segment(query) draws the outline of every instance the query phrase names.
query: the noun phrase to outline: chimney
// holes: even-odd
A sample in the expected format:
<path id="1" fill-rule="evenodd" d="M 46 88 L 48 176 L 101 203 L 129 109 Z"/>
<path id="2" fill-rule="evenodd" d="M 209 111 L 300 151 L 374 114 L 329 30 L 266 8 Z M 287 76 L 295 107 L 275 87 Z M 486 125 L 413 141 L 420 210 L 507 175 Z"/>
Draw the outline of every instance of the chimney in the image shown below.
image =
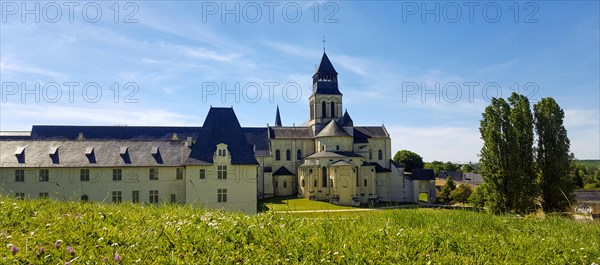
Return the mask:
<path id="1" fill-rule="evenodd" d="M 190 136 L 189 135 L 186 139 L 185 146 L 187 147 L 191 147 L 193 143 L 192 141 L 192 137 Z"/>

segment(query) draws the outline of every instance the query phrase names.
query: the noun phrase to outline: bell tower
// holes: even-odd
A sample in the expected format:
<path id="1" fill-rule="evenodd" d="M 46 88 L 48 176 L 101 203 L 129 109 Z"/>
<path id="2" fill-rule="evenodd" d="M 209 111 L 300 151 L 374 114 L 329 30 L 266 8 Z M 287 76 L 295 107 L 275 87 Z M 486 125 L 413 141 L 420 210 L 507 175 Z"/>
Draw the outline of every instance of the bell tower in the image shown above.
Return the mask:
<path id="1" fill-rule="evenodd" d="M 310 112 L 310 117 L 309 124 L 315 135 L 331 120 L 338 120 L 343 116 L 342 107 L 342 93 L 339 91 L 338 86 L 337 73 L 328 57 L 326 53 L 324 52 L 320 63 L 313 77 L 313 82 L 312 93 L 309 98 Z"/>

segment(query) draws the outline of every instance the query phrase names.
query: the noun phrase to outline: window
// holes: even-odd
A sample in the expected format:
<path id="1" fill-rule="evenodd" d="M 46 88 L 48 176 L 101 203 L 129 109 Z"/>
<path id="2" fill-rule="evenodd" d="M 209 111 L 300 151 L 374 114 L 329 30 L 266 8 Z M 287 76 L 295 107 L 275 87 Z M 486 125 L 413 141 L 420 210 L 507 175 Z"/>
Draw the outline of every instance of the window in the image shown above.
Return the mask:
<path id="1" fill-rule="evenodd" d="M 222 179 L 223 180 L 227 179 L 227 166 L 218 166 L 218 179 Z"/>
<path id="2" fill-rule="evenodd" d="M 276 181 L 275 184 L 275 188 L 278 188 L 278 181 Z"/>
<path id="3" fill-rule="evenodd" d="M 327 117 L 326 112 L 326 104 L 323 100 L 322 105 L 322 109 L 321 107 L 322 111 L 322 117 Z"/>
<path id="4" fill-rule="evenodd" d="M 24 182 L 24 178 L 25 174 L 23 169 L 18 169 L 16 170 L 15 171 L 15 182 Z"/>
<path id="5" fill-rule="evenodd" d="M 297 160 L 301 160 L 302 158 L 302 151 L 299 149 L 298 148 L 296 156 Z"/>
<path id="6" fill-rule="evenodd" d="M 383 154 L 382 150 L 378 150 L 378 160 L 382 160 L 383 158 Z"/>
<path id="7" fill-rule="evenodd" d="M 89 173 L 90 173 L 89 169 L 80 169 L 80 181 L 89 181 Z"/>
<path id="8" fill-rule="evenodd" d="M 227 189 L 218 189 L 217 194 L 217 200 L 219 203 L 223 203 L 227 202 Z"/>
<path id="9" fill-rule="evenodd" d="M 150 168 L 149 171 L 149 180 L 158 180 L 158 169 L 156 168 Z"/>
<path id="10" fill-rule="evenodd" d="M 327 173 L 327 169 L 326 167 L 322 167 L 322 187 L 327 187 L 328 178 Z"/>
<path id="11" fill-rule="evenodd" d="M 22 199 L 21 200 L 25 198 L 25 194 L 23 193 L 15 193 L 15 197 L 18 199 Z"/>
<path id="12" fill-rule="evenodd" d="M 372 160 L 373 158 L 372 150 L 369 150 L 369 160 Z"/>
<path id="13" fill-rule="evenodd" d="M 286 151 L 286 161 L 290 161 L 291 159 L 291 152 L 288 148 Z"/>
<path id="14" fill-rule="evenodd" d="M 225 149 L 218 149 L 218 156 L 223 157 L 227 156 L 227 150 Z"/>
<path id="15" fill-rule="evenodd" d="M 368 182 L 367 179 L 364 179 L 364 187 L 367 187 Z"/>
<path id="16" fill-rule="evenodd" d="M 183 168 L 177 168 L 176 171 L 176 179 L 179 180 L 183 179 Z"/>
<path id="17" fill-rule="evenodd" d="M 205 179 L 206 177 L 206 170 L 204 169 L 199 169 L 199 179 Z"/>
<path id="18" fill-rule="evenodd" d="M 283 188 L 287 188 L 287 183 L 285 180 L 283 183 Z"/>
<path id="19" fill-rule="evenodd" d="M 176 203 L 177 202 L 176 195 L 177 194 L 171 194 L 170 199 L 171 203 Z"/>
<path id="20" fill-rule="evenodd" d="M 304 187 L 305 187 L 305 181 L 303 178 L 301 181 L 301 186 Z"/>
<path id="21" fill-rule="evenodd" d="M 278 161 L 280 160 L 280 151 L 278 148 L 275 153 L 275 160 Z"/>
<path id="22" fill-rule="evenodd" d="M 330 113 L 331 117 L 335 117 L 335 104 L 332 100 L 330 103 Z"/>
<path id="23" fill-rule="evenodd" d="M 113 169 L 113 181 L 121 181 L 122 179 L 122 169 Z"/>
<path id="24" fill-rule="evenodd" d="M 39 198 L 47 198 L 49 197 L 49 193 L 47 192 L 40 192 L 39 194 Z"/>
<path id="25" fill-rule="evenodd" d="M 120 191 L 112 191 L 112 202 L 115 203 L 120 203 L 122 200 L 122 192 Z"/>
<path id="26" fill-rule="evenodd" d="M 49 170 L 47 169 L 40 169 L 39 174 L 39 181 L 42 182 L 48 182 L 49 180 Z"/>
<path id="27" fill-rule="evenodd" d="M 315 178 L 313 185 L 315 187 L 319 186 L 318 185 L 318 182 Z"/>
<path id="28" fill-rule="evenodd" d="M 336 151 L 339 151 L 340 150 L 340 146 L 338 145 L 336 145 Z"/>
<path id="29" fill-rule="evenodd" d="M 158 190 L 150 190 L 149 193 L 149 202 L 155 204 L 157 204 L 159 201 L 159 195 Z"/>
<path id="30" fill-rule="evenodd" d="M 139 203 L 139 191 L 135 190 L 133 191 L 132 192 L 132 202 L 135 203 Z"/>

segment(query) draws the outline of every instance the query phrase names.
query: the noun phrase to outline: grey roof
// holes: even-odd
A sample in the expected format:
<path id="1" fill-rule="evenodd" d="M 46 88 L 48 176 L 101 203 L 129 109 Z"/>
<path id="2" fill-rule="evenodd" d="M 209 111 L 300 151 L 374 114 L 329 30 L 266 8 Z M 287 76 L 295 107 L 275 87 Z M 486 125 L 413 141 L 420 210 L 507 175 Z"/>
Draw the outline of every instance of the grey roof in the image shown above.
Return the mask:
<path id="1" fill-rule="evenodd" d="M 325 53 L 323 53 L 323 56 L 319 65 L 313 77 L 313 94 L 343 95 L 338 88 L 337 73 L 334 68 L 331 62 Z"/>
<path id="2" fill-rule="evenodd" d="M 333 120 L 331 120 L 317 135 L 316 137 L 330 137 L 334 136 L 351 137 L 346 131 L 342 128 Z"/>
<path id="3" fill-rule="evenodd" d="M 452 171 L 438 171 L 438 178 L 446 179 L 449 177 L 450 177 L 455 181 L 461 181 L 464 179 L 463 176 L 462 172 Z"/>
<path id="4" fill-rule="evenodd" d="M 218 144 L 223 143 L 228 145 L 228 150 L 231 155 L 231 164 L 257 165 L 258 163 L 253 152 L 253 146 L 249 144 L 244 134 L 237 118 L 234 112 L 233 108 L 221 108 L 211 107 L 202 128 L 197 140 L 193 146 L 189 157 L 186 163 L 188 165 L 205 165 L 213 163 L 213 156 L 216 150 Z"/>
<path id="5" fill-rule="evenodd" d="M 249 144 L 253 146 L 254 150 L 254 154 L 257 156 L 270 156 L 270 153 L 268 141 L 269 140 L 268 131 L 269 130 L 267 127 L 263 127 L 253 128 L 248 127 L 246 128 L 242 128 L 242 131 L 246 138 Z"/>
<path id="6" fill-rule="evenodd" d="M 22 167 L 26 168 L 47 167 L 111 167 L 134 166 L 181 166 L 184 159 L 189 154 L 190 149 L 184 146 L 183 141 L 153 140 L 126 140 L 110 141 L 88 140 L 81 141 L 71 140 L 32 140 L 10 141 L 2 140 L 0 144 L 0 164 L 4 167 Z M 23 154 L 23 163 L 19 163 L 18 158 L 15 154 L 16 150 L 25 146 Z M 151 151 L 155 148 L 160 150 L 157 155 L 153 156 Z M 123 148 L 127 150 L 126 157 L 120 155 Z"/>
<path id="7" fill-rule="evenodd" d="M 173 136 L 176 133 L 179 139 L 184 140 L 190 135 L 195 141 L 202 128 L 200 127 L 172 127 L 150 126 L 68 126 L 46 125 L 33 125 L 31 133 L 31 139 L 46 140 L 75 140 L 80 133 L 84 136 L 86 140 L 170 140 Z"/>
<path id="8" fill-rule="evenodd" d="M 336 162 L 332 164 L 330 165 L 332 166 L 354 166 L 354 165 L 346 161 L 342 160 Z"/>
<path id="9" fill-rule="evenodd" d="M 377 173 L 386 172 L 391 172 L 391 169 L 389 169 L 382 167 L 379 163 L 373 162 L 365 162 L 367 161 L 363 162 L 362 166 L 374 166 Z"/>
<path id="10" fill-rule="evenodd" d="M 310 127 L 269 127 L 269 134 L 271 139 L 313 139 L 314 135 Z"/>
<path id="11" fill-rule="evenodd" d="M 31 135 L 31 132 L 29 131 L 0 131 L 0 140 L 18 140 L 29 139 Z"/>
<path id="12" fill-rule="evenodd" d="M 280 112 L 278 106 L 277 107 L 276 111 L 275 126 L 277 126 L 281 127 L 282 125 L 280 114 Z"/>
<path id="13" fill-rule="evenodd" d="M 281 167 L 276 171 L 272 174 L 273 176 L 284 175 L 296 175 L 290 171 L 285 167 L 281 166 L 283 167 Z"/>
<path id="14" fill-rule="evenodd" d="M 324 151 L 322 152 L 318 152 L 309 156 L 305 157 L 308 158 L 339 158 L 354 157 L 358 157 L 362 158 L 362 156 L 358 154 L 351 152 L 330 152 Z"/>
<path id="15" fill-rule="evenodd" d="M 410 175 L 409 173 L 410 179 L 415 180 L 435 180 L 435 177 L 433 169 L 413 169 L 411 173 Z"/>
<path id="16" fill-rule="evenodd" d="M 354 137 L 354 143 L 367 143 L 369 138 L 373 138 L 388 139 L 390 138 L 388 133 L 384 126 L 355 126 L 353 131 Z"/>
<path id="17" fill-rule="evenodd" d="M 347 111 L 348 110 L 346 110 L 343 116 L 338 122 L 339 125 L 343 127 L 348 126 L 353 126 L 353 121 Z"/>

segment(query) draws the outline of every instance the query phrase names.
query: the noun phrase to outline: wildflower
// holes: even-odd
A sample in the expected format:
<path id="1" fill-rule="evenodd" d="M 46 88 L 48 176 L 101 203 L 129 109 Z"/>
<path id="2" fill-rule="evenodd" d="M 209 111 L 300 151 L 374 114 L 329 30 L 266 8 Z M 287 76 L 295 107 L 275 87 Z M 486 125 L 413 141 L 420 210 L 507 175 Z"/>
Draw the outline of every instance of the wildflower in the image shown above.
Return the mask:
<path id="1" fill-rule="evenodd" d="M 103 262 L 106 262 L 104 263 L 108 262 L 108 257 L 104 257 L 103 260 Z"/>
<path id="2" fill-rule="evenodd" d="M 39 251 L 39 255 L 44 255 L 45 253 L 45 249 L 42 245 L 42 247 L 40 247 Z"/>
<path id="3" fill-rule="evenodd" d="M 70 246 L 67 246 L 67 252 L 68 250 L 69 254 L 74 255 L 75 253 L 74 249 Z"/>
<path id="4" fill-rule="evenodd" d="M 116 262 L 120 262 L 121 261 L 121 257 L 117 252 L 114 257 L 114 259 Z"/>
<path id="5" fill-rule="evenodd" d="M 19 250 L 18 247 L 15 246 L 11 244 L 9 244 L 10 248 L 10 252 L 11 250 L 12 254 L 16 254 Z"/>
<path id="6" fill-rule="evenodd" d="M 57 240 L 54 244 L 54 245 L 56 249 L 60 248 L 60 247 L 62 240 Z"/>

